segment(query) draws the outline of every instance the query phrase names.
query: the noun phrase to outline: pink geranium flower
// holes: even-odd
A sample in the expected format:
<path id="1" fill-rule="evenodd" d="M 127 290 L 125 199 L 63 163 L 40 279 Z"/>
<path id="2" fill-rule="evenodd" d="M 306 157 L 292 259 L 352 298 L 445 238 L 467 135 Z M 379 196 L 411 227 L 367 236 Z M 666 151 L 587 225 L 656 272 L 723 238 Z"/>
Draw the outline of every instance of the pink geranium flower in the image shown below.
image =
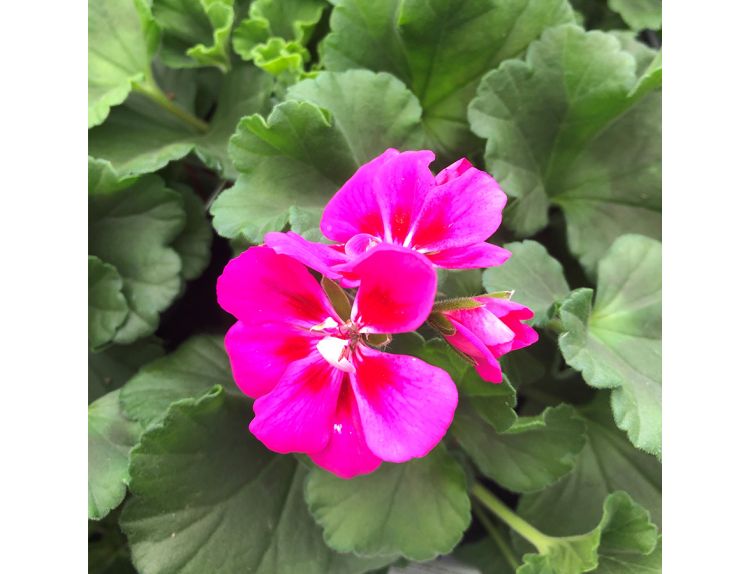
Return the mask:
<path id="1" fill-rule="evenodd" d="M 425 455 L 440 442 L 450 424 L 457 404 L 457 389 L 447 373 L 414 357 L 384 353 L 368 345 L 368 341 L 389 333 L 407 332 L 418 328 L 430 313 L 436 290 L 436 273 L 426 258 L 402 247 L 382 245 L 358 260 L 354 271 L 362 281 L 348 316 L 338 313 L 321 286 L 302 264 L 267 247 L 253 247 L 229 262 L 217 283 L 219 304 L 239 320 L 228 332 L 225 342 L 235 380 L 242 391 L 255 399 L 250 431 L 270 449 L 280 453 L 307 453 L 314 462 L 345 479 L 375 470 L 383 460 L 397 463 Z M 339 297 L 336 308 L 343 308 Z"/>
<path id="2" fill-rule="evenodd" d="M 290 255 L 331 278 L 353 285 L 358 281 L 351 268 L 364 253 L 382 243 L 400 245 L 423 254 L 436 266 L 447 268 L 480 268 L 500 265 L 510 257 L 509 251 L 485 241 L 498 229 L 507 199 L 495 180 L 489 174 L 473 167 L 467 159 L 461 159 L 434 176 L 428 167 L 435 157 L 432 151 L 399 151 L 390 148 L 379 156 L 360 167 L 327 204 L 321 219 L 321 230 L 324 236 L 337 243 L 333 246 L 311 243 L 295 233 L 268 233 L 264 242 L 278 252 Z"/>
<path id="3" fill-rule="evenodd" d="M 455 330 L 454 334 L 443 334 L 447 342 L 476 363 L 475 367 L 479 375 L 487 381 L 498 383 L 502 381 L 502 372 L 497 359 L 508 352 L 529 346 L 538 340 L 538 335 L 534 329 L 521 321 L 533 318 L 533 312 L 521 304 L 505 299 L 488 296 L 479 296 L 471 299 L 480 306 L 475 307 L 449 310 L 440 312 L 450 323 Z"/>

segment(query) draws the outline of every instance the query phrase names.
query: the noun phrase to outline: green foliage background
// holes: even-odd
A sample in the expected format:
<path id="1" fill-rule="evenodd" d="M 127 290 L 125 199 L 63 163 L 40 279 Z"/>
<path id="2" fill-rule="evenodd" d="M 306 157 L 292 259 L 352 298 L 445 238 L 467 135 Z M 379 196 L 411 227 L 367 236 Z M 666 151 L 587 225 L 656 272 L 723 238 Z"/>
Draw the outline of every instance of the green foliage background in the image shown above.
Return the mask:
<path id="1" fill-rule="evenodd" d="M 486 574 L 660 573 L 661 567 L 661 2 L 655 0 L 89 0 L 89 573 L 365 573 L 448 554 Z M 426 457 L 343 482 L 302 458 L 269 453 L 247 430 L 252 404 L 233 384 L 221 338 L 232 320 L 215 305 L 214 281 L 231 255 L 261 240 L 267 231 L 290 229 L 318 241 L 320 209 L 356 168 L 387 148 L 435 150 L 436 170 L 464 156 L 493 175 L 509 197 L 502 227 L 491 240 L 514 253 L 506 265 L 484 271 L 440 272 L 440 295 L 456 297 L 512 289 L 514 299 L 534 309 L 540 343 L 502 358 L 505 380 L 500 386 L 486 383 L 430 332 L 397 336 L 388 351 L 417 355 L 447 370 L 460 389 L 460 405 L 445 441 Z"/>

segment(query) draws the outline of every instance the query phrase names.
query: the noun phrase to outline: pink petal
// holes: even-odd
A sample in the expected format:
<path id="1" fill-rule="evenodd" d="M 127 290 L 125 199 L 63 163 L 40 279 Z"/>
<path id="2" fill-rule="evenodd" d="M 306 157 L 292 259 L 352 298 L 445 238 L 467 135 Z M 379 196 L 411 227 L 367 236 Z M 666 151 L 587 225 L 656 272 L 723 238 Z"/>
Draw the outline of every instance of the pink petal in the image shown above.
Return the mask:
<path id="1" fill-rule="evenodd" d="M 225 338 L 225 346 L 229 357 L 234 379 L 241 390 L 250 397 L 257 398 L 271 391 L 284 373 L 290 363 L 306 357 L 313 351 L 316 339 L 304 331 L 292 330 L 288 326 L 277 324 L 266 324 L 250 327 L 238 321 L 229 330 Z"/>
<path id="2" fill-rule="evenodd" d="M 452 322 L 456 328 L 456 334 L 445 336 L 446 341 L 460 351 L 477 361 L 476 371 L 484 380 L 495 383 L 500 383 L 502 380 L 502 372 L 499 364 L 492 352 L 478 337 L 458 321 L 452 320 Z"/>
<path id="3" fill-rule="evenodd" d="M 457 178 L 469 169 L 473 167 L 470 161 L 466 158 L 462 158 L 440 171 L 435 177 L 435 181 L 436 185 L 440 185 Z"/>
<path id="4" fill-rule="evenodd" d="M 355 398 L 349 382 L 344 380 L 341 390 L 336 411 L 333 418 L 330 439 L 326 447 L 322 451 L 309 455 L 313 462 L 340 477 L 347 479 L 358 475 L 370 473 L 379 467 L 382 461 L 372 453 L 365 441 L 362 425 Z"/>
<path id="5" fill-rule="evenodd" d="M 403 462 L 412 458 L 424 456 L 438 444 L 451 424 L 458 399 L 457 390 L 448 373 L 415 357 L 383 353 L 367 349 L 357 364 L 357 371 L 351 378 L 361 418 L 367 444 L 375 455 L 389 462 Z"/>
<path id="6" fill-rule="evenodd" d="M 422 325 L 431 311 L 437 287 L 437 275 L 431 263 L 423 256 L 415 251 L 391 244 L 382 244 L 367 252 L 353 267 L 352 271 L 360 280 L 360 286 L 353 305 L 352 317 L 366 332 L 377 333 L 398 333 L 412 331 Z"/>
<path id="7" fill-rule="evenodd" d="M 470 331 L 488 347 L 511 342 L 516 334 L 489 310 L 483 306 L 477 308 L 457 310 L 445 312 L 446 317 L 453 322 L 457 322 Z"/>
<path id="8" fill-rule="evenodd" d="M 488 174 L 474 168 L 469 168 L 458 177 L 433 188 L 426 200 L 415 226 L 415 230 L 411 243 L 414 247 L 430 251 L 435 251 L 471 245 L 485 240 L 497 230 L 502 220 L 502 210 L 506 203 L 507 199 L 495 180 Z"/>
<path id="9" fill-rule="evenodd" d="M 328 239 L 344 243 L 356 234 L 363 233 L 379 237 L 389 242 L 404 243 L 429 191 L 434 184 L 434 178 L 428 166 L 435 159 L 432 151 L 409 151 L 401 153 L 390 148 L 375 159 L 359 168 L 356 172 L 333 197 L 324 210 L 321 221 L 321 230 Z"/>
<path id="10" fill-rule="evenodd" d="M 431 253 L 427 253 L 426 255 L 434 265 L 445 268 L 454 269 L 479 268 L 485 268 L 499 266 L 509 259 L 511 255 L 510 251 L 496 245 L 483 242 L 464 247 L 451 248 Z"/>
<path id="11" fill-rule="evenodd" d="M 330 366 L 316 351 L 307 357 L 290 364 L 281 379 L 272 391 L 256 400 L 252 406 L 256 416 L 250 424 L 250 431 L 271 450 L 281 453 L 297 452 L 314 453 L 323 449 L 329 441 L 333 416 L 335 412 L 343 376 L 343 372 Z"/>
<path id="12" fill-rule="evenodd" d="M 265 244 L 270 247 L 277 253 L 289 256 L 310 268 L 333 280 L 341 279 L 341 274 L 335 271 L 334 267 L 346 262 L 349 258 L 334 246 L 311 242 L 297 234 L 290 231 L 285 233 L 277 232 L 272 232 L 265 235 Z"/>
<path id="13" fill-rule="evenodd" d="M 538 333 L 530 326 L 520 321 L 532 319 L 534 315 L 532 310 L 514 301 L 494 298 L 490 297 L 478 297 L 477 299 L 487 306 L 485 307 L 502 320 L 505 325 L 514 332 L 515 335 L 510 348 L 506 352 L 526 347 L 538 341 Z"/>
<path id="14" fill-rule="evenodd" d="M 302 264 L 287 256 L 276 254 L 270 247 L 251 247 L 228 263 L 217 282 L 217 294 L 219 305 L 247 325 L 255 325 L 270 322 L 281 322 L 291 327 L 307 328 L 319 324 L 327 318 L 337 316 L 319 284 Z"/>

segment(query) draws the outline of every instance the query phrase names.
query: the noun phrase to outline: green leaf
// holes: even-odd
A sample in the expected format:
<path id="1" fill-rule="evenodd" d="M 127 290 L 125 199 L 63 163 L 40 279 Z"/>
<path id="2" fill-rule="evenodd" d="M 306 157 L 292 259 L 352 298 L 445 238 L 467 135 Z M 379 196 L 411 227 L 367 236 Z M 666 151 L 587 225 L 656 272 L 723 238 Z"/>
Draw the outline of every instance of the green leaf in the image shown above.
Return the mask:
<path id="1" fill-rule="evenodd" d="M 116 268 L 103 262 L 96 257 L 88 256 L 88 340 L 89 348 L 93 350 L 99 349 L 111 342 L 115 335 L 119 326 L 123 323 L 128 314 L 128 306 L 122 291 L 123 282 Z"/>
<path id="2" fill-rule="evenodd" d="M 243 30 L 254 29 L 254 36 L 262 41 L 274 36 L 289 40 L 293 40 L 303 45 L 309 40 L 314 28 L 320 20 L 326 4 L 323 0 L 286 0 L 282 2 L 275 0 L 256 0 L 250 5 L 249 18 L 242 21 L 235 32 L 235 36 L 243 34 Z"/>
<path id="3" fill-rule="evenodd" d="M 138 370 L 141 366 L 163 355 L 164 351 L 160 342 L 154 338 L 147 338 L 130 345 L 117 345 L 111 346 L 102 351 L 94 353 L 89 352 L 88 359 L 88 399 L 89 403 L 106 394 L 124 385 Z"/>
<path id="4" fill-rule="evenodd" d="M 655 550 L 646 555 L 630 551 L 619 551 L 615 549 L 609 549 L 605 552 L 600 552 L 598 567 L 593 574 L 661 574 L 662 570 L 662 540 L 660 536 Z"/>
<path id="5" fill-rule="evenodd" d="M 322 45 L 322 62 L 327 69 L 336 71 L 357 68 L 388 72 L 400 78 L 419 99 L 424 110 L 424 119 L 429 137 L 429 147 L 450 159 L 459 153 L 479 147 L 467 127 L 466 110 L 481 77 L 504 60 L 517 56 L 549 26 L 572 21 L 572 11 L 565 0 L 524 0 L 511 2 L 507 0 L 413 0 L 409 1 L 389 0 L 374 2 L 367 0 L 343 0 L 334 7 L 331 19 L 331 32 Z"/>
<path id="6" fill-rule="evenodd" d="M 115 343 L 126 344 L 153 333 L 158 325 L 159 313 L 166 309 L 179 293 L 181 285 L 181 261 L 176 251 L 170 246 L 185 226 L 185 213 L 180 195 L 165 187 L 161 179 L 153 175 L 145 176 L 126 188 L 122 188 L 108 163 L 89 160 L 89 246 L 90 254 L 115 267 L 122 278 L 124 294 L 130 311 L 124 323 L 120 326 L 114 339 Z"/>
<path id="7" fill-rule="evenodd" d="M 310 55 L 306 48 L 296 41 L 286 41 L 281 38 L 274 37 L 264 43 L 246 47 L 242 44 L 235 43 L 235 50 L 246 60 L 252 60 L 256 66 L 274 76 L 289 75 L 295 82 L 304 72 L 304 64 L 310 60 Z"/>
<path id="8" fill-rule="evenodd" d="M 511 251 L 512 257 L 503 265 L 488 269 L 483 273 L 482 282 L 487 292 L 514 290 L 512 299 L 532 309 L 535 315 L 533 323 L 538 325 L 544 320 L 546 312 L 550 306 L 567 295 L 570 291 L 562 266 L 557 260 L 550 256 L 544 246 L 532 240 L 507 244 L 505 247 Z"/>
<path id="9" fill-rule="evenodd" d="M 509 428 L 515 423 L 517 418 L 514 408 L 516 404 L 516 394 L 514 389 L 507 378 L 500 384 L 489 383 L 480 378 L 474 367 L 461 357 L 443 339 L 433 339 L 424 344 L 422 348 L 416 355 L 431 364 L 446 370 L 458 387 L 461 399 L 459 409 L 470 409 L 474 416 L 478 415 L 497 432 L 503 432 Z"/>
<path id="10" fill-rule="evenodd" d="M 106 119 L 112 106 L 116 106 L 124 101 L 130 92 L 134 82 L 142 81 L 149 72 L 150 58 L 140 16 L 133 0 L 88 0 L 88 128 L 92 127 L 101 123 Z"/>
<path id="11" fill-rule="evenodd" d="M 657 456 L 661 455 L 661 246 L 660 242 L 642 236 L 626 235 L 617 240 L 599 264 L 596 300 L 592 308 L 592 290 L 579 289 L 572 292 L 559 309 L 563 330 L 559 340 L 560 348 L 567 364 L 582 372 L 584 380 L 594 388 L 614 388 L 611 400 L 612 408 L 617 426 L 626 431 L 633 444 Z"/>
<path id="12" fill-rule="evenodd" d="M 469 110 L 469 118 L 474 132 L 488 140 L 485 151 L 486 166 L 512 198 L 504 219 L 519 235 L 532 235 L 547 225 L 550 205 L 560 206 L 566 219 L 569 247 L 589 271 L 618 236 L 629 231 L 659 238 L 661 226 L 661 97 L 658 91 L 631 94 L 638 82 L 635 57 L 622 46 L 617 36 L 597 31 L 586 32 L 576 26 L 566 25 L 549 30 L 529 48 L 525 61 L 507 61 L 483 79 Z"/>
<path id="13" fill-rule="evenodd" d="M 247 115 L 268 110 L 271 87 L 271 79 L 256 67 L 238 66 L 230 73 L 222 77 L 218 97 L 217 106 L 206 133 L 201 133 L 184 123 L 153 101 L 140 94 L 133 94 L 124 105 L 114 110 L 107 122 L 89 132 L 89 154 L 110 161 L 119 175 L 139 175 L 159 170 L 171 161 L 181 159 L 194 150 L 208 166 L 219 170 L 227 177 L 235 177 L 236 173 L 232 168 L 228 153 L 228 142 L 240 119 Z M 190 76 L 187 87 L 194 91 L 198 81 L 194 71 L 181 70 L 182 75 Z M 180 103 L 188 111 L 192 111 L 194 103 L 190 101 Z M 171 91 L 172 86 L 165 84 L 165 90 Z M 185 86 L 173 86 L 178 89 Z"/>
<path id="14" fill-rule="evenodd" d="M 215 66 L 225 73 L 231 66 L 229 43 L 234 16 L 234 0 L 153 0 L 151 9 L 153 17 L 162 32 L 161 58 L 166 65 L 177 68 L 205 66 Z"/>
<path id="15" fill-rule="evenodd" d="M 302 495 L 302 483 L 306 471 L 291 457 L 272 454 L 247 431 L 251 411 L 249 401 L 226 396 L 220 387 L 199 399 L 187 399 L 172 405 L 162 423 L 145 432 L 139 444 L 131 453 L 130 486 L 133 496 L 127 503 L 121 517 L 121 525 L 129 540 L 134 564 L 139 571 L 154 574 L 234 574 L 241 571 L 259 574 L 356 574 L 383 565 L 390 560 L 366 560 L 354 556 L 337 554 L 326 547 L 319 529 L 308 514 Z"/>
<path id="16" fill-rule="evenodd" d="M 447 297 L 468 297 L 482 294 L 482 273 L 480 269 L 460 270 L 453 270 L 441 268 L 437 268 L 438 280 L 438 292 Z"/>
<path id="17" fill-rule="evenodd" d="M 290 220 L 290 205 L 307 210 L 321 209 L 330 198 L 358 167 L 388 147 L 402 147 L 408 143 L 419 128 L 419 108 L 414 99 L 399 81 L 387 75 L 360 71 L 339 74 L 321 73 L 316 80 L 306 80 L 295 85 L 290 92 L 292 100 L 276 105 L 266 122 L 260 115 L 244 118 L 230 141 L 230 154 L 236 168 L 241 174 L 234 186 L 221 193 L 211 208 L 215 228 L 220 235 L 231 238 L 243 237 L 251 243 L 261 243 L 266 232 L 282 230 Z M 296 101 L 302 99 L 323 103 L 331 108 L 330 113 L 307 101 Z"/>
<path id="18" fill-rule="evenodd" d="M 213 237 L 212 229 L 205 213 L 206 212 L 204 204 L 200 197 L 187 186 L 178 185 L 173 187 L 182 195 L 186 216 L 186 225 L 178 237 L 174 240 L 173 246 L 178 253 L 182 261 L 182 277 L 186 280 L 193 280 L 200 276 L 207 266 L 210 260 L 211 250 L 211 244 Z"/>
<path id="19" fill-rule="evenodd" d="M 582 535 L 559 537 L 542 536 L 544 547 L 539 554 L 525 554 L 524 564 L 517 570 L 517 574 L 578 574 L 595 570 L 601 561 L 612 561 L 626 557 L 641 560 L 643 556 L 654 552 L 658 543 L 658 534 L 656 526 L 650 522 L 648 512 L 637 504 L 624 492 L 617 492 L 608 496 L 603 505 L 603 513 L 599 524 L 591 531 Z"/>
<path id="20" fill-rule="evenodd" d="M 661 0 L 608 0 L 608 4 L 611 9 L 619 14 L 623 19 L 632 29 L 637 30 L 647 29 L 658 30 L 662 28 L 661 4 Z"/>
<path id="21" fill-rule="evenodd" d="M 183 399 L 200 397 L 217 385 L 225 388 L 228 393 L 239 395 L 233 380 L 229 363 L 224 347 L 223 339 L 217 336 L 197 335 L 186 341 L 175 351 L 146 365 L 121 390 L 121 402 L 124 413 L 133 420 L 139 421 L 145 426 L 150 426 L 161 419 L 171 404 Z"/>
<path id="22" fill-rule="evenodd" d="M 103 518 L 124 499 L 126 491 L 126 482 L 128 475 L 128 455 L 131 448 L 137 443 L 141 430 L 140 425 L 125 418 L 119 407 L 119 389 L 98 399 L 88 407 L 88 518 L 98 520 Z"/>
<path id="23" fill-rule="evenodd" d="M 553 485 L 541 492 L 522 495 L 517 512 L 547 534 L 558 536 L 574 533 L 585 533 L 594 527 L 599 519 L 601 506 L 609 493 L 621 490 L 627 491 L 637 503 L 648 509 L 655 524 L 661 525 L 661 466 L 657 459 L 633 447 L 629 442 L 626 435 L 615 426 L 608 404 L 606 393 L 601 393 L 596 401 L 578 410 L 586 423 L 587 442 L 572 472 Z"/>
<path id="24" fill-rule="evenodd" d="M 385 556 L 398 554 L 413 560 L 425 560 L 450 552 L 459 541 L 471 518 L 470 503 L 466 489 L 466 477 L 460 465 L 451 458 L 441 445 L 425 457 L 400 464 L 385 463 L 375 472 L 348 480 L 343 480 L 321 469 L 315 469 L 310 473 L 305 489 L 305 498 L 315 519 L 323 528 L 326 542 L 332 549 L 364 556 Z"/>
<path id="25" fill-rule="evenodd" d="M 376 74 L 361 69 L 342 73 L 321 72 L 316 78 L 298 83 L 290 88 L 287 95 L 288 99 L 306 101 L 332 113 L 334 124 L 346 140 L 348 148 L 357 165 L 362 165 L 388 148 L 413 149 L 421 147 L 423 136 L 420 120 L 422 112 L 418 101 L 406 88 L 402 82 L 387 74 Z"/>
<path id="26" fill-rule="evenodd" d="M 532 492 L 542 489 L 558 480 L 574 468 L 579 454 L 585 445 L 585 424 L 568 404 L 546 409 L 543 414 L 535 417 L 521 417 L 505 432 L 499 433 L 476 415 L 473 409 L 463 406 L 457 411 L 452 429 L 453 435 L 483 473 L 505 488 L 515 492 Z"/>
<path id="27" fill-rule="evenodd" d="M 514 574 L 515 570 L 499 550 L 497 544 L 488 536 L 478 542 L 474 542 L 460 546 L 452 555 L 462 562 L 478 569 L 481 574 Z"/>

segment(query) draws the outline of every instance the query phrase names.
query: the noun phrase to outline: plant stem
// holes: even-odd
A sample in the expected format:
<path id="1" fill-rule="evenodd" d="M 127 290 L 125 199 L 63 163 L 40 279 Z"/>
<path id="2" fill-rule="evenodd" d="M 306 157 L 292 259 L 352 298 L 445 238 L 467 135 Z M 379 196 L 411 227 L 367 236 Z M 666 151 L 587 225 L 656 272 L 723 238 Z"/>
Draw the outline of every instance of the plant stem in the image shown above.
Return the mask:
<path id="1" fill-rule="evenodd" d="M 520 565 L 514 554 L 509 544 L 498 529 L 495 526 L 480 505 L 474 505 L 474 510 L 477 517 L 500 550 L 504 558 L 513 569 L 515 571 Z"/>
<path id="2" fill-rule="evenodd" d="M 167 97 L 155 81 L 152 74 L 150 72 L 143 83 L 138 82 L 134 84 L 134 90 L 142 94 L 182 121 L 201 132 L 206 133 L 209 129 L 209 125 L 204 121 L 175 103 Z"/>
<path id="3" fill-rule="evenodd" d="M 517 515 L 506 505 L 480 484 L 476 481 L 471 489 L 471 493 L 477 501 L 505 523 L 513 530 L 529 542 L 535 546 L 540 553 L 545 553 L 550 546 L 550 541 L 548 537 Z"/>

